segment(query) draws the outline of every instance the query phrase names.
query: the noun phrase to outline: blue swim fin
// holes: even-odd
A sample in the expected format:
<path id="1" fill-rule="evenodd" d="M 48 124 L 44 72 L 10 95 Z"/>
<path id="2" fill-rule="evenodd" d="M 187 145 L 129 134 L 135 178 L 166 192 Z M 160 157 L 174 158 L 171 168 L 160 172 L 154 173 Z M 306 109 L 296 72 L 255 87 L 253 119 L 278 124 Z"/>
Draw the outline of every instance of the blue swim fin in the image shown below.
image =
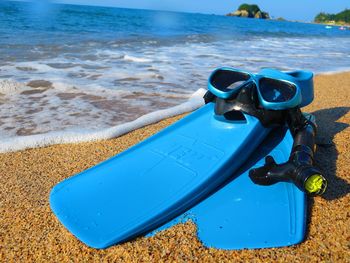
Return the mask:
<path id="1" fill-rule="evenodd" d="M 291 183 L 281 183 L 267 187 L 254 184 L 248 176 L 250 169 L 261 166 L 265 163 L 265 156 L 271 155 L 279 164 L 287 161 L 293 145 L 293 139 L 289 131 L 280 127 L 272 131 L 247 162 L 232 178 L 230 182 L 212 195 L 179 217 L 148 235 L 152 235 L 178 223 L 182 223 L 190 219 L 197 225 L 198 236 L 205 246 L 221 249 L 247 249 L 288 246 L 299 243 L 304 239 L 306 226 L 306 195 Z"/>
<path id="2" fill-rule="evenodd" d="M 209 103 L 166 129 L 124 152 L 100 164 L 62 182 L 54 187 L 50 196 L 50 202 L 52 210 L 67 229 L 79 239 L 88 245 L 95 248 L 105 248 L 111 245 L 125 241 L 142 234 L 146 234 L 184 212 L 204 198 L 229 178 L 234 170 L 238 169 L 248 158 L 267 135 L 269 130 L 263 127 L 261 123 L 256 118 L 249 115 L 243 115 L 236 120 L 228 120 L 214 115 L 214 103 Z"/>

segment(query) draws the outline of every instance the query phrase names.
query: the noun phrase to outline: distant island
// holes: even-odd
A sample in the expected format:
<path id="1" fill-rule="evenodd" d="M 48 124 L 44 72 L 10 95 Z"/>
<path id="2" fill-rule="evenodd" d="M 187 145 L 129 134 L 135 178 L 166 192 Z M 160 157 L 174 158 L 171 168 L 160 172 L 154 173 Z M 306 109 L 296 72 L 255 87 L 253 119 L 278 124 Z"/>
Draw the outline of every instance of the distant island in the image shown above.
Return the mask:
<path id="1" fill-rule="evenodd" d="M 322 12 L 317 15 L 314 20 L 314 22 L 318 23 L 329 24 L 348 25 L 350 25 L 350 9 L 345 9 L 345 10 L 336 14 L 330 14 Z"/>
<path id="2" fill-rule="evenodd" d="M 238 10 L 237 10 L 234 12 L 227 14 L 227 16 L 245 17 L 248 18 L 266 19 L 270 19 L 270 17 L 268 13 L 260 10 L 261 9 L 257 6 L 259 5 L 252 4 L 252 5 L 247 4 L 243 4 L 239 6 Z"/>

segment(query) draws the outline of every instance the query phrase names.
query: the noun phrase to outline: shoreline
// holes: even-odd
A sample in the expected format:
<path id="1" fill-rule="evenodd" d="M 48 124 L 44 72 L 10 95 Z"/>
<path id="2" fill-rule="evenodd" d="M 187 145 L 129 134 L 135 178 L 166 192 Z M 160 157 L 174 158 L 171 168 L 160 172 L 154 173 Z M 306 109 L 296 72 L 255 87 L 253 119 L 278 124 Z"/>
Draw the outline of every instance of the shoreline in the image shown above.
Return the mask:
<path id="1" fill-rule="evenodd" d="M 342 68 L 340 69 L 331 71 L 327 71 L 316 73 L 315 72 L 315 76 L 328 75 L 333 75 L 346 73 L 350 73 L 350 68 Z"/>
<path id="2" fill-rule="evenodd" d="M 330 74 L 317 74 L 315 78 L 315 101 L 303 110 L 315 114 L 319 129 L 316 141 L 318 147 L 315 158 L 318 166 L 324 171 L 330 185 L 324 197 L 309 199 L 308 229 L 306 240 L 299 245 L 288 247 L 272 249 L 229 251 L 204 248 L 196 236 L 194 223 L 181 224 L 148 238 L 143 237 L 105 250 L 97 250 L 89 248 L 80 242 L 61 225 L 51 212 L 48 200 L 50 189 L 60 181 L 71 176 L 123 151 L 182 118 L 185 114 L 162 120 L 156 123 L 130 132 L 120 137 L 103 141 L 73 144 L 61 144 L 42 148 L 28 149 L 23 151 L 0 154 L 0 214 L 0 261 L 14 261 L 19 259 L 29 261 L 68 261 L 74 259 L 78 261 L 99 260 L 142 261 L 222 261 L 227 260 L 246 261 L 250 260 L 264 261 L 278 258 L 282 261 L 345 261 L 350 255 L 348 247 L 350 220 L 348 213 L 350 176 L 348 172 L 350 168 L 348 161 L 350 157 L 350 104 L 350 72 Z"/>
<path id="3" fill-rule="evenodd" d="M 204 103 L 202 98 L 205 92 L 205 89 L 200 88 L 189 96 L 188 100 L 175 106 L 161 110 L 153 111 L 144 115 L 142 115 L 136 119 L 113 126 L 96 130 L 83 129 L 79 131 L 71 130 L 55 130 L 44 133 L 22 135 L 5 138 L 0 138 L 0 154 L 3 153 L 22 151 L 26 149 L 30 149 L 62 144 L 92 142 L 97 142 L 115 138 L 132 131 L 170 117 L 183 114 L 199 108 Z M 350 68 L 340 68 L 333 71 L 329 71 L 314 73 L 315 76 L 330 75 L 346 73 L 350 73 Z"/>
<path id="4" fill-rule="evenodd" d="M 344 26 L 346 27 L 350 27 L 350 24 L 346 23 L 342 23 L 340 24 L 328 22 L 327 24 L 326 22 L 324 23 L 313 22 L 311 23 L 323 25 L 328 26 L 326 25 L 332 26 L 336 26 L 340 27 Z"/>

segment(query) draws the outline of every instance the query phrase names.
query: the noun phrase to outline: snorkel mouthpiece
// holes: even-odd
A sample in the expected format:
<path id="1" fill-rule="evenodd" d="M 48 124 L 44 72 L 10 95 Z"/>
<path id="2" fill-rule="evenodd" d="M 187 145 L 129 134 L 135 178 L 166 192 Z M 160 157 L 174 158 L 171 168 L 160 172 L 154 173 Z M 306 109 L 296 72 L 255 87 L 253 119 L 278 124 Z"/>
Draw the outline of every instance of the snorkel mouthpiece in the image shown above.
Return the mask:
<path id="1" fill-rule="evenodd" d="M 279 182 L 289 182 L 293 183 L 302 191 L 308 194 L 313 196 L 318 195 L 322 195 L 325 191 L 327 187 L 327 182 L 319 170 L 313 166 L 309 165 L 302 165 L 294 160 L 289 160 L 288 162 L 281 164 L 277 164 L 270 155 L 266 160 L 266 164 L 262 167 L 250 170 L 249 176 L 254 183 L 260 185 L 272 185 Z"/>
<path id="2" fill-rule="evenodd" d="M 276 163 L 271 156 L 266 158 L 266 164 L 262 167 L 250 170 L 249 176 L 254 183 L 260 185 L 271 185 L 280 182 L 291 182 L 295 184 L 300 190 L 308 194 L 313 196 L 318 195 L 322 195 L 325 191 L 327 187 L 327 181 L 318 169 L 311 165 L 306 165 L 300 164 L 294 160 L 289 160 L 288 162 L 281 164 Z"/>

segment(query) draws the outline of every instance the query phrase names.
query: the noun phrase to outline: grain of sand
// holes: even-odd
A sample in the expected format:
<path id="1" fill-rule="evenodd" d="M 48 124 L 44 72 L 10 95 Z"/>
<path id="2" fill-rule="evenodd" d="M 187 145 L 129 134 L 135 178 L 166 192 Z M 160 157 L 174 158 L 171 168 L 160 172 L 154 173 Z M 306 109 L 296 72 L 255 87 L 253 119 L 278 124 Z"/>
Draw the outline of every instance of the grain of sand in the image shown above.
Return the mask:
<path id="1" fill-rule="evenodd" d="M 85 262 L 89 261 L 138 262 L 160 262 L 164 261 L 185 262 L 195 261 L 204 262 L 244 261 L 261 262 L 281 261 L 286 262 L 317 262 L 321 261 L 334 262 L 350 262 L 350 211 L 349 207 L 350 155 L 350 131 L 348 127 L 350 122 L 350 73 L 341 73 L 337 74 L 317 76 L 315 80 L 315 102 L 305 110 L 315 114 L 319 125 L 319 132 L 317 138 L 318 148 L 316 156 L 317 165 L 323 169 L 329 181 L 329 188 L 324 197 L 319 197 L 309 200 L 308 232 L 305 242 L 291 247 L 255 250 L 227 251 L 205 248 L 196 237 L 196 227 L 191 223 L 182 224 L 162 232 L 151 238 L 142 238 L 103 250 L 97 250 L 87 247 L 71 235 L 58 221 L 50 210 L 48 199 L 50 190 L 57 183 L 120 152 L 141 141 L 182 117 L 178 116 L 132 132 L 119 138 L 105 141 L 72 145 L 61 145 L 0 155 L 0 262 Z"/>

